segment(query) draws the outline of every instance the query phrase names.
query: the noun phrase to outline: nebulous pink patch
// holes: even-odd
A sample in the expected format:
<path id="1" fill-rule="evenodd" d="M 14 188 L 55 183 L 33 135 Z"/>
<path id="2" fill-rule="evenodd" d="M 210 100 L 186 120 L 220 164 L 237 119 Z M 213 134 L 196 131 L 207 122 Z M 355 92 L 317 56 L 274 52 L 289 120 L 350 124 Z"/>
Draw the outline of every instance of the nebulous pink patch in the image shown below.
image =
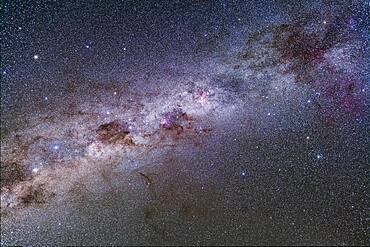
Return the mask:
<path id="1" fill-rule="evenodd" d="M 324 89 L 322 94 L 323 100 L 329 103 L 329 107 L 333 110 L 339 110 L 340 112 L 344 112 L 348 114 L 358 115 L 362 113 L 365 106 L 364 99 L 358 91 L 360 87 L 360 81 L 348 75 L 342 75 L 335 78 L 327 81 L 327 85 Z"/>

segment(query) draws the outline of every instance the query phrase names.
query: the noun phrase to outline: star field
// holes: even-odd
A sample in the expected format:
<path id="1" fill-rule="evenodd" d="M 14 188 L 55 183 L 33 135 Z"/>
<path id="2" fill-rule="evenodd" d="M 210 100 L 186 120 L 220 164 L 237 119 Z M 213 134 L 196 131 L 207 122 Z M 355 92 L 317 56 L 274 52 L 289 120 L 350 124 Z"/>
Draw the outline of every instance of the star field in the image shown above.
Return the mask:
<path id="1" fill-rule="evenodd" d="M 241 1 L 237 0 L 79 1 L 17 1 L 2 2 L 1 38 L 1 246 L 18 245 L 301 245 L 368 245 L 369 241 L 369 42 L 369 23 L 370 3 L 366 0 L 344 1 Z"/>

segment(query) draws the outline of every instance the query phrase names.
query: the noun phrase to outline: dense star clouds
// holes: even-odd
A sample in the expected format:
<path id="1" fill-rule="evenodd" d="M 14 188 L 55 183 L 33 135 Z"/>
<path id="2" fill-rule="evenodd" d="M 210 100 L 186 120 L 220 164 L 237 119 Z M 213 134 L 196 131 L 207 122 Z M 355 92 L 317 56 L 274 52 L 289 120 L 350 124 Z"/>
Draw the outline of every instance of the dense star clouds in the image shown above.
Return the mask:
<path id="1" fill-rule="evenodd" d="M 1 245 L 131 245 L 135 244 L 244 245 L 308 245 L 366 245 L 369 241 L 369 68 L 369 1 L 241 1 L 237 0 L 126 1 L 4 1 L 1 6 L 1 220 Z"/>

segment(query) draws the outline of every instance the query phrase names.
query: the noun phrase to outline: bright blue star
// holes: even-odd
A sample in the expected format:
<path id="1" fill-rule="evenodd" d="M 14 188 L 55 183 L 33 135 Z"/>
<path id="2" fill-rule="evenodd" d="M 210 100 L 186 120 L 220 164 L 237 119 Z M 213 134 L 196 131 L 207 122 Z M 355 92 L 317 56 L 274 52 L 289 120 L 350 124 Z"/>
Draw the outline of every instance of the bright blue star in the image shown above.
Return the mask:
<path id="1" fill-rule="evenodd" d="M 244 178 L 248 177 L 249 175 L 248 171 L 245 169 L 241 171 L 240 174 L 241 177 Z"/>
<path id="2" fill-rule="evenodd" d="M 323 154 L 320 153 L 316 155 L 316 157 L 319 161 L 320 160 L 324 158 Z"/>

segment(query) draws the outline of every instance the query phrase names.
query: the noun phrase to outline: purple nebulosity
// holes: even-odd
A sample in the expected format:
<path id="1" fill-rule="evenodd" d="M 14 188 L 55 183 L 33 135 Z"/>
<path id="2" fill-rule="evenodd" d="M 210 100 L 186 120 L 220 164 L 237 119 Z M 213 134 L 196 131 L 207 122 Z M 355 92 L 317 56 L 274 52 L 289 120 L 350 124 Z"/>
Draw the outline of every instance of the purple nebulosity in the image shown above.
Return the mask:
<path id="1" fill-rule="evenodd" d="M 176 107 L 178 108 L 174 108 L 172 111 L 168 112 L 162 114 L 162 117 L 160 122 L 160 126 L 163 128 L 168 129 L 174 127 L 175 125 L 179 125 L 179 121 L 180 122 L 182 117 L 186 114 L 182 109 L 181 107 Z"/>
<path id="2" fill-rule="evenodd" d="M 207 91 L 200 91 L 199 93 L 198 91 L 199 101 L 201 104 L 205 104 L 208 100 L 209 94 Z"/>
<path id="3" fill-rule="evenodd" d="M 201 90 L 200 90 L 196 93 L 195 98 L 200 104 L 204 105 L 208 103 L 209 102 L 209 98 L 212 96 L 214 96 L 214 92 L 211 90 L 203 89 Z"/>
<path id="4" fill-rule="evenodd" d="M 340 110 L 342 112 L 349 114 L 353 114 L 358 115 L 363 111 L 364 105 L 364 99 L 362 99 L 360 95 L 355 92 L 359 88 L 360 82 L 356 79 L 348 75 L 341 75 L 333 80 L 328 81 L 323 93 L 324 98 L 336 109 Z"/>

